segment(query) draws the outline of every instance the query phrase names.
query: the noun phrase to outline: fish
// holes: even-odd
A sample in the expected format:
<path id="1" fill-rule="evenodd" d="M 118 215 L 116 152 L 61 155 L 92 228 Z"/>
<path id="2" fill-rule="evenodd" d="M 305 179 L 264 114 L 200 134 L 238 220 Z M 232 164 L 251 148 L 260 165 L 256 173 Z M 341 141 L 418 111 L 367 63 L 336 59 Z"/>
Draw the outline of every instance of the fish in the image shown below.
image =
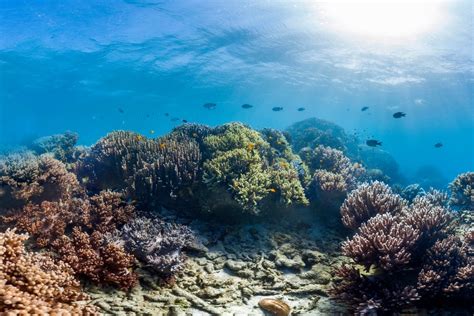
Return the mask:
<path id="1" fill-rule="evenodd" d="M 393 114 L 393 117 L 398 119 L 399 118 L 405 117 L 406 115 L 405 113 L 401 112 L 397 112 Z"/>
<path id="2" fill-rule="evenodd" d="M 181 121 L 184 123 L 188 123 L 188 120 L 184 119 Z"/>
<path id="3" fill-rule="evenodd" d="M 248 109 L 253 108 L 253 105 L 247 104 L 243 104 L 241 107 L 245 109 Z"/>
<path id="4" fill-rule="evenodd" d="M 283 107 L 274 107 L 273 106 L 272 111 L 279 112 L 277 111 L 282 111 L 283 109 Z"/>
<path id="5" fill-rule="evenodd" d="M 160 149 L 163 149 L 167 146 L 163 143 L 160 143 L 159 146 Z"/>
<path id="6" fill-rule="evenodd" d="M 141 135 L 137 135 L 136 137 L 137 141 L 144 141 L 144 137 Z"/>
<path id="7" fill-rule="evenodd" d="M 276 193 L 278 191 L 274 188 L 270 188 L 269 191 L 273 193 Z"/>
<path id="8" fill-rule="evenodd" d="M 150 130 L 150 134 L 154 134 L 156 132 L 154 130 Z"/>
<path id="9" fill-rule="evenodd" d="M 439 142 L 434 145 L 435 148 L 439 148 L 443 147 L 443 144 Z"/>
<path id="10" fill-rule="evenodd" d="M 217 104 L 215 103 L 206 103 L 202 106 L 210 110 L 212 110 L 216 108 L 217 106 Z"/>
<path id="11" fill-rule="evenodd" d="M 253 143 L 249 143 L 246 147 L 249 152 L 254 150 L 256 145 Z"/>
<path id="12" fill-rule="evenodd" d="M 168 113 L 163 114 L 167 117 L 171 115 Z"/>
<path id="13" fill-rule="evenodd" d="M 300 112 L 305 111 L 305 108 L 304 107 L 300 107 L 296 110 Z"/>
<path id="14" fill-rule="evenodd" d="M 361 111 L 365 111 L 369 109 L 369 107 L 367 106 L 365 106 L 361 108 Z"/>
<path id="15" fill-rule="evenodd" d="M 371 139 L 366 141 L 367 146 L 374 147 L 381 146 L 382 144 L 383 143 L 379 141 L 374 139 Z"/>
<path id="16" fill-rule="evenodd" d="M 119 107 L 118 110 L 121 114 L 124 114 L 125 113 L 124 109 Z"/>
<path id="17" fill-rule="evenodd" d="M 259 307 L 268 312 L 272 315 L 279 316 L 287 316 L 289 315 L 291 310 L 290 306 L 281 300 L 272 299 L 268 298 L 264 298 L 258 302 Z"/>

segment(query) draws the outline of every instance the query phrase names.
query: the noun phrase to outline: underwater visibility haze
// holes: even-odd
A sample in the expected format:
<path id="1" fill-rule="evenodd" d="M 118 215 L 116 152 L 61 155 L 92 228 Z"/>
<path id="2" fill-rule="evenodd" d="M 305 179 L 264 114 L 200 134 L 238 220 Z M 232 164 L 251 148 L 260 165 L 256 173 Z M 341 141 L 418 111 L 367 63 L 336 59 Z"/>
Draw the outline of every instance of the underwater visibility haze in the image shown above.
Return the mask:
<path id="1" fill-rule="evenodd" d="M 60 1 L 0 0 L 0 261 L 6 268 L 0 268 L 0 312 L 44 313 L 149 315 L 189 313 L 195 315 L 375 315 L 401 312 L 474 314 L 474 66 L 474 6 L 470 0 L 358 1 L 156 1 L 152 0 Z"/>

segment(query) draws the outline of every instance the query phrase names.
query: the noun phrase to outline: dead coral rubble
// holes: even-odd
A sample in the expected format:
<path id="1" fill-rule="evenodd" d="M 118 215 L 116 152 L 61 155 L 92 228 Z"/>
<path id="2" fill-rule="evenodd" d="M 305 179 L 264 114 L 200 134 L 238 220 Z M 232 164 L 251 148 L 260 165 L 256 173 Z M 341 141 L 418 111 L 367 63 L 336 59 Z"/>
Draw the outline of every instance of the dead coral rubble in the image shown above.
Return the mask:
<path id="1" fill-rule="evenodd" d="M 74 277 L 71 268 L 65 263 L 56 261 L 44 255 L 28 253 L 23 246 L 28 235 L 19 235 L 13 230 L 8 230 L 4 233 L 0 233 L 0 312 L 10 315 L 17 314 L 26 315 L 39 314 L 90 315 L 95 314 L 94 308 L 81 305 L 77 301 L 88 299 L 86 295 L 81 292 L 79 283 Z"/>

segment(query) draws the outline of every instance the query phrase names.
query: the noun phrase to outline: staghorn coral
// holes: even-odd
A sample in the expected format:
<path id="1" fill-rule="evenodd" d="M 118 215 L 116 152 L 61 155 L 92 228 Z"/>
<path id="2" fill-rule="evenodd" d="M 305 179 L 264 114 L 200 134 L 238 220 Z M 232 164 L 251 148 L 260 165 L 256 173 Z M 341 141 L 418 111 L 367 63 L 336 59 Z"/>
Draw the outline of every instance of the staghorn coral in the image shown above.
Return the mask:
<path id="1" fill-rule="evenodd" d="M 457 176 L 450 184 L 449 187 L 451 195 L 450 196 L 450 205 L 459 209 L 464 210 L 474 211 L 474 172 L 467 172 Z"/>
<path id="2" fill-rule="evenodd" d="M 205 194 L 215 195 L 230 194 L 230 197 L 224 198 L 231 203 L 227 208 L 239 209 L 250 214 L 259 214 L 262 210 L 270 207 L 267 202 L 271 204 L 277 203 L 281 206 L 286 207 L 295 204 L 308 204 L 300 179 L 300 172 L 285 156 L 297 159 L 286 147 L 286 154 L 282 154 L 283 149 L 279 150 L 271 147 L 269 143 L 259 133 L 240 123 L 230 123 L 216 128 L 212 133 L 204 139 L 204 151 L 210 156 L 203 164 L 204 173 L 203 178 L 208 190 Z M 210 208 L 209 212 L 214 212 L 216 208 L 206 203 Z"/>
<path id="3" fill-rule="evenodd" d="M 395 217 L 387 213 L 385 214 L 378 214 L 361 225 L 358 232 L 351 239 L 344 242 L 341 247 L 343 254 L 352 258 L 355 262 L 364 265 L 368 270 L 372 264 L 385 270 L 396 270 L 409 264 L 412 259 L 412 253 L 420 236 L 420 231 L 400 221 Z"/>
<path id="4" fill-rule="evenodd" d="M 46 153 L 50 153 L 58 160 L 64 163 L 71 162 L 75 160 L 76 152 L 75 146 L 79 137 L 77 133 L 68 131 L 63 134 L 59 134 L 43 137 L 36 139 L 30 147 L 34 152 L 39 155 Z"/>
<path id="5" fill-rule="evenodd" d="M 117 244 L 122 245 L 150 268 L 164 277 L 168 277 L 173 275 L 182 269 L 186 258 L 182 250 L 192 244 L 195 238 L 191 230 L 185 226 L 177 224 L 167 223 L 157 218 L 138 217 L 123 226 L 121 230 L 107 238 Z"/>
<path id="6" fill-rule="evenodd" d="M 375 180 L 374 182 L 361 184 L 358 188 L 350 193 L 340 208 L 342 222 L 347 228 L 356 229 L 364 222 L 373 216 L 386 213 L 393 214 L 399 213 L 405 205 L 405 201 L 398 195 L 392 193 L 391 189 L 385 184 Z"/>
<path id="7" fill-rule="evenodd" d="M 137 276 L 133 271 L 134 261 L 134 257 L 126 252 L 120 247 L 111 243 L 107 243 L 103 234 L 97 231 L 90 234 L 81 230 L 80 228 L 74 227 L 70 236 L 64 235 L 52 242 L 52 246 L 62 260 L 70 265 L 76 275 L 88 278 L 98 284 L 110 284 L 125 290 L 132 288 L 137 282 Z"/>
<path id="8" fill-rule="evenodd" d="M 27 235 L 19 235 L 13 230 L 8 230 L 4 233 L 0 233 L 0 312 L 10 315 L 52 314 L 59 314 L 90 315 L 95 314 L 95 308 L 79 305 L 77 301 L 88 299 L 86 295 L 80 290 L 80 284 L 73 276 L 71 268 L 62 261 L 55 261 L 51 258 L 44 255 L 33 254 L 26 251 L 24 245 Z"/>
<path id="9" fill-rule="evenodd" d="M 27 202 L 37 203 L 46 200 L 55 200 L 66 199 L 76 194 L 80 194 L 82 190 L 75 175 L 67 171 L 65 165 L 59 161 L 48 155 L 35 156 L 29 152 L 12 154 L 0 159 L 0 203 L 3 209 L 23 207 Z"/>
<path id="10" fill-rule="evenodd" d="M 421 196 L 425 194 L 425 190 L 418 184 L 411 184 L 402 189 L 401 193 L 400 191 L 400 196 L 404 199 L 411 203 L 416 197 Z"/>

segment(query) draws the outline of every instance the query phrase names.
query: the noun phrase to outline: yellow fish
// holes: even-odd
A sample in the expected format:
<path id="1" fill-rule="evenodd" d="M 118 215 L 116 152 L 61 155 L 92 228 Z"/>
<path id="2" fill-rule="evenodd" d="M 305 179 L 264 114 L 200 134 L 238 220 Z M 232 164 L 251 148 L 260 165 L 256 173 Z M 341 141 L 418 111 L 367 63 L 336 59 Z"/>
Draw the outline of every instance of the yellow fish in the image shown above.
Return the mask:
<path id="1" fill-rule="evenodd" d="M 144 139 L 145 138 L 141 135 L 137 135 L 136 137 L 137 141 L 143 141 Z"/>
<path id="2" fill-rule="evenodd" d="M 273 193 L 275 193 L 277 190 L 274 188 L 270 188 L 269 191 Z"/>
<path id="3" fill-rule="evenodd" d="M 160 143 L 159 146 L 160 149 L 163 149 L 167 146 L 163 143 Z"/>
<path id="4" fill-rule="evenodd" d="M 247 146 L 247 151 L 251 151 L 255 149 L 255 144 L 253 143 L 249 143 Z"/>

